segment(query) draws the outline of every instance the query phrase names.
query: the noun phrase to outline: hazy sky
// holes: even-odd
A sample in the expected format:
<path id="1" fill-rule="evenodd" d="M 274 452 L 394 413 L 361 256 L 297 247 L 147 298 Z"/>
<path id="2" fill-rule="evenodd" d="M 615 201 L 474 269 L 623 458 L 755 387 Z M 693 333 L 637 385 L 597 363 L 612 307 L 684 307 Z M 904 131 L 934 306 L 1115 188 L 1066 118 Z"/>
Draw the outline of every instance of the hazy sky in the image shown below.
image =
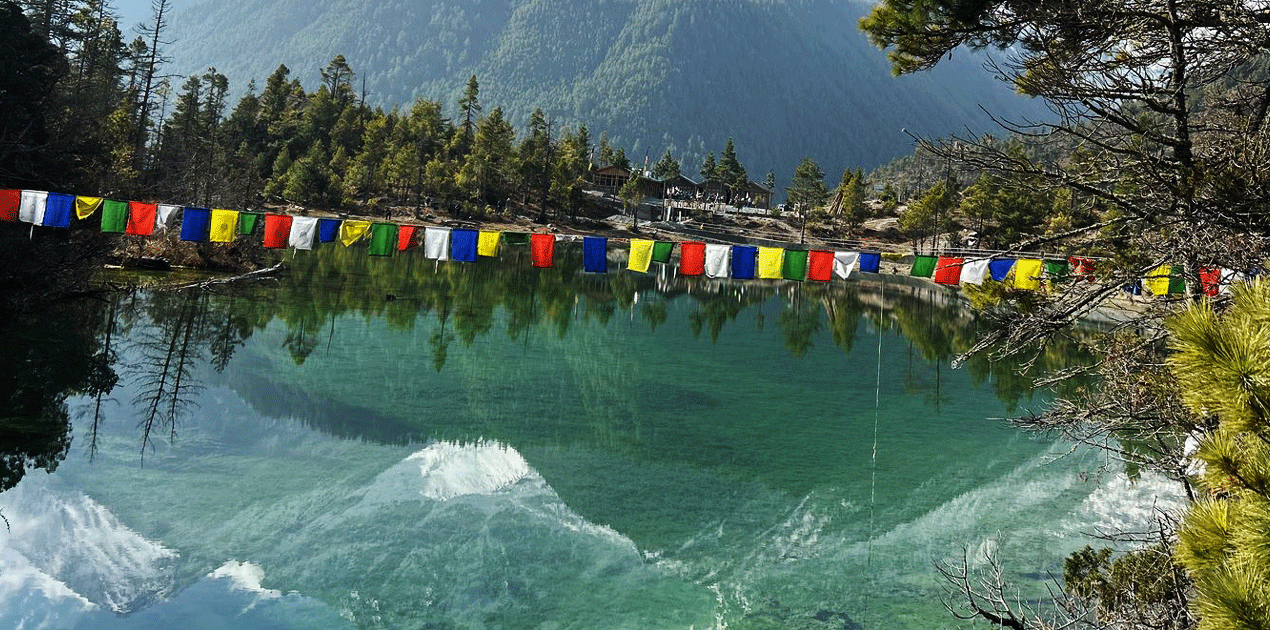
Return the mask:
<path id="1" fill-rule="evenodd" d="M 126 41 L 131 41 L 135 35 L 133 28 L 138 22 L 149 22 L 151 17 L 151 0 L 114 0 L 112 3 L 119 18 L 120 29 Z M 178 3 L 169 2 L 169 10 Z"/>

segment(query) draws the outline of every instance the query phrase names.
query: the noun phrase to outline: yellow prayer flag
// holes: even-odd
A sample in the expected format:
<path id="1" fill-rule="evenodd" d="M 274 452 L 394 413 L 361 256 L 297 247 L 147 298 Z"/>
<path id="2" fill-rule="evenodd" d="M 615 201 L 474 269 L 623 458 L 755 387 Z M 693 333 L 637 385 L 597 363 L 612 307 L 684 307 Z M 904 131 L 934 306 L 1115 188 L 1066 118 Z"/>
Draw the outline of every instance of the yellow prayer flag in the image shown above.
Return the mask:
<path id="1" fill-rule="evenodd" d="M 1018 289 L 1031 290 L 1039 290 L 1041 286 L 1041 279 L 1043 267 L 1043 260 L 1037 259 L 1020 259 L 1015 262 L 1013 271 L 1014 275 L 1014 287 Z"/>
<path id="2" fill-rule="evenodd" d="M 1168 294 L 1170 283 L 1170 275 L 1172 270 L 1172 266 L 1168 264 L 1163 264 L 1151 271 L 1144 280 L 1144 286 L 1151 294 L 1159 296 Z"/>
<path id="3" fill-rule="evenodd" d="M 347 220 L 342 222 L 340 229 L 340 241 L 345 247 L 349 247 L 364 237 L 369 231 L 371 227 L 371 222 L 367 221 L 361 221 Z"/>
<path id="4" fill-rule="evenodd" d="M 480 231 L 478 234 L 478 255 L 486 257 L 496 257 L 498 253 L 498 246 L 501 235 L 501 232 L 489 231 Z"/>
<path id="5" fill-rule="evenodd" d="M 77 196 L 74 202 L 74 209 L 77 217 L 82 220 L 87 218 L 94 214 L 103 201 L 103 198 L 99 197 Z"/>
<path id="6" fill-rule="evenodd" d="M 777 247 L 758 247 L 758 278 L 765 279 L 781 279 L 784 250 Z"/>
<path id="7" fill-rule="evenodd" d="M 213 209 L 211 212 L 211 220 L 209 238 L 210 242 L 232 242 L 237 234 L 238 211 L 225 209 Z"/>
<path id="8" fill-rule="evenodd" d="M 630 253 L 628 265 L 629 270 L 637 271 L 646 274 L 651 262 L 654 241 L 645 239 L 631 239 L 630 246 Z"/>

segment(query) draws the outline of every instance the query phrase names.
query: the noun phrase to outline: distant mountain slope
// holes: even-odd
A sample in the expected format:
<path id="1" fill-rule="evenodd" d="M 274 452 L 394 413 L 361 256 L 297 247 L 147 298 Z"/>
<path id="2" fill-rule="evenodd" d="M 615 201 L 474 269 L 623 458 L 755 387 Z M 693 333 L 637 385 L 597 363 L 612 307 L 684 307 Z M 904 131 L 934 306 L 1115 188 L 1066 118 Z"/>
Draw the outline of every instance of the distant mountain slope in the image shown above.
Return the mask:
<path id="1" fill-rule="evenodd" d="M 1041 114 L 1040 104 L 1017 97 L 981 69 L 979 59 L 968 54 L 926 75 L 893 79 L 883 53 L 871 47 L 855 26 L 867 5 L 829 0 L 411 0 L 206 0 L 174 11 L 172 69 L 185 75 L 216 66 L 239 90 L 253 77 L 259 83 L 282 62 L 310 88 L 317 85 L 317 72 L 338 53 L 366 80 L 368 100 L 389 107 L 420 96 L 440 101 L 450 114 L 469 74 L 477 75 L 486 111 L 499 105 L 519 127 L 537 106 L 562 125 L 588 124 L 595 140 L 603 131 L 637 163 L 647 153 L 652 162 L 668 147 L 692 176 L 707 152 L 719 152 L 729 136 L 735 139 L 738 156 L 756 180 L 772 169 L 783 183 L 803 156 L 815 158 L 834 182 L 844 167 L 872 167 L 908 151 L 912 141 L 900 129 L 927 135 L 992 127 L 979 105 L 1006 117 Z"/>

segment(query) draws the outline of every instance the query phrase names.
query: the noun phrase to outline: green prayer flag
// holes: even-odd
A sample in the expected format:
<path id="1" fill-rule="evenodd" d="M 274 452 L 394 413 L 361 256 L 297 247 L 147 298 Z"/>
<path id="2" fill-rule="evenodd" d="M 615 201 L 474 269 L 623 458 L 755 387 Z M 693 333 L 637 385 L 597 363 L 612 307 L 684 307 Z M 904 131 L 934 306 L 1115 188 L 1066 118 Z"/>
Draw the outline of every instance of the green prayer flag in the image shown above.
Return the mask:
<path id="1" fill-rule="evenodd" d="M 652 254 L 652 261 L 665 264 L 670 262 L 674 246 L 673 242 L 658 241 L 654 243 Z"/>
<path id="2" fill-rule="evenodd" d="M 911 271 L 911 276 L 931 278 L 937 264 L 937 258 L 933 256 L 915 255 Z"/>
<path id="3" fill-rule="evenodd" d="M 127 227 L 128 207 L 127 202 L 111 200 L 107 199 L 102 202 L 102 211 L 101 232 L 123 233 Z"/>
<path id="4" fill-rule="evenodd" d="M 1175 265 L 1170 276 L 1167 290 L 1168 294 L 1184 294 L 1186 291 L 1186 284 L 1185 279 L 1181 272 L 1182 269 L 1180 265 Z"/>
<path id="5" fill-rule="evenodd" d="M 1067 260 L 1045 260 L 1044 264 L 1046 277 L 1052 283 L 1060 283 L 1065 282 L 1069 279 L 1070 273 L 1070 268 Z"/>
<path id="6" fill-rule="evenodd" d="M 397 247 L 397 237 L 398 225 L 391 223 L 374 223 L 371 228 L 371 233 L 369 249 L 369 254 L 376 256 L 391 256 Z"/>
<path id="7" fill-rule="evenodd" d="M 261 214 L 257 213 L 251 213 L 243 212 L 239 214 L 239 233 L 245 235 L 251 235 L 254 231 L 258 220 Z"/>
<path id="8" fill-rule="evenodd" d="M 529 233 L 521 232 L 503 232 L 503 236 L 504 242 L 508 245 L 529 245 L 530 239 Z"/>
<path id="9" fill-rule="evenodd" d="M 784 279 L 802 281 L 806 279 L 809 253 L 807 250 L 787 250 L 784 253 L 782 273 Z"/>

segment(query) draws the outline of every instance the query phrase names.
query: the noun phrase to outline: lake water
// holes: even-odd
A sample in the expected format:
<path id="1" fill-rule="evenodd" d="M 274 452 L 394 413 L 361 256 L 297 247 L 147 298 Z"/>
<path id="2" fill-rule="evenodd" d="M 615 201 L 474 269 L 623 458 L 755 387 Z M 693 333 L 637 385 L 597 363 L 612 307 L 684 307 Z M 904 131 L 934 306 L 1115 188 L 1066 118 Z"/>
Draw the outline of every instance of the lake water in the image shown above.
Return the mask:
<path id="1" fill-rule="evenodd" d="M 0 497 L 0 512 L 10 524 L 0 543 L 0 628 L 447 628 L 484 629 L 925 628 L 951 625 L 933 563 L 999 552 L 1022 599 L 1044 599 L 1044 580 L 1098 528 L 1144 522 L 1155 502 L 1176 500 L 1176 489 L 1150 475 L 1132 483 L 1099 455 L 1018 432 L 1000 418 L 1044 405 L 1011 366 L 976 360 L 955 371 L 949 361 L 973 341 L 977 323 L 951 290 L 870 274 L 832 286 L 674 277 L 675 273 L 584 275 L 578 250 L 565 246 L 554 269 L 532 269 L 523 250 L 508 250 L 500 262 L 436 263 L 412 252 L 381 260 L 342 247 L 295 254 L 283 282 L 215 292 L 143 291 L 118 295 L 95 315 L 91 350 L 119 379 L 109 390 L 66 397 L 71 440 L 53 474 L 33 469 Z M 1073 347 L 1047 347 L 1040 362 L 1051 369 L 1075 358 Z"/>

